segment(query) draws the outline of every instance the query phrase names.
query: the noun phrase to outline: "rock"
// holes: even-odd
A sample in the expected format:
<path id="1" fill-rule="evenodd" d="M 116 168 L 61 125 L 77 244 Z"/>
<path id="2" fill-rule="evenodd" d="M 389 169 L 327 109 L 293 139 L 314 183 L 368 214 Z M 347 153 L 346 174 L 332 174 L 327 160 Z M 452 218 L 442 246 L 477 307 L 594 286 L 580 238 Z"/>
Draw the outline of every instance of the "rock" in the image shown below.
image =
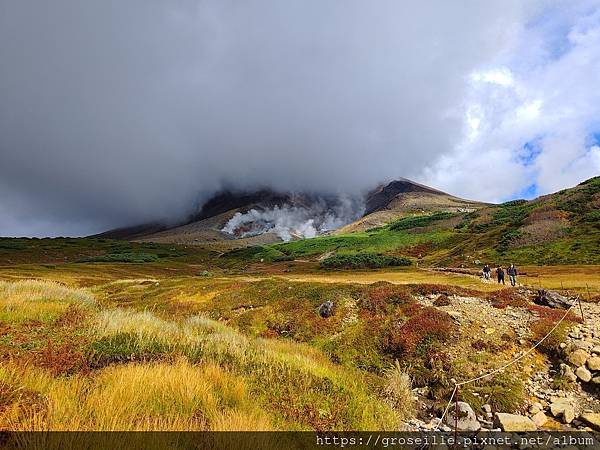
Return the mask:
<path id="1" fill-rule="evenodd" d="M 332 316 L 334 313 L 334 303 L 329 300 L 320 305 L 318 310 L 321 317 L 326 318 Z"/>
<path id="2" fill-rule="evenodd" d="M 561 295 L 554 291 L 548 290 L 540 289 L 533 301 L 538 304 L 555 308 L 559 308 L 566 309 L 570 308 L 574 304 L 571 300 Z"/>
<path id="3" fill-rule="evenodd" d="M 592 378 L 591 382 L 595 384 L 600 384 L 600 376 L 595 376 L 597 377 Z"/>
<path id="4" fill-rule="evenodd" d="M 598 345 L 597 345 L 592 348 L 591 352 L 595 354 L 600 354 L 600 346 Z"/>
<path id="5" fill-rule="evenodd" d="M 504 432 L 517 432 L 536 431 L 537 427 L 535 423 L 530 419 L 528 417 L 519 415 L 504 413 L 496 413 L 494 419 L 494 426 L 501 428 Z"/>
<path id="6" fill-rule="evenodd" d="M 572 350 L 578 350 L 580 349 L 585 351 L 589 351 L 592 347 L 592 343 L 585 341 L 574 341 L 572 344 Z"/>
<path id="7" fill-rule="evenodd" d="M 565 410 L 568 406 L 570 406 L 569 402 L 565 399 L 564 398 L 560 398 L 553 402 L 550 406 L 550 411 L 553 416 L 558 418 L 562 416 Z"/>
<path id="8" fill-rule="evenodd" d="M 580 367 L 575 370 L 575 373 L 579 379 L 580 379 L 584 382 L 588 382 L 592 379 L 592 375 L 590 371 L 583 366 Z"/>
<path id="9" fill-rule="evenodd" d="M 587 361 L 587 365 L 590 371 L 600 371 L 600 357 L 596 356 L 591 356 Z"/>
<path id="10" fill-rule="evenodd" d="M 540 404 L 536 402 L 530 406 L 528 410 L 529 414 L 533 416 L 539 413 L 543 409 L 538 405 Z"/>
<path id="11" fill-rule="evenodd" d="M 590 426 L 592 428 L 597 431 L 600 431 L 600 413 L 583 413 L 579 418 L 584 422 Z"/>
<path id="12" fill-rule="evenodd" d="M 567 360 L 569 362 L 575 366 L 578 367 L 585 365 L 585 364 L 587 360 L 590 356 L 587 352 L 581 349 L 578 349 L 568 355 Z"/>
<path id="13" fill-rule="evenodd" d="M 446 421 L 447 425 L 452 427 L 456 426 L 457 431 L 478 431 L 481 427 L 471 406 L 465 402 L 458 402 L 458 419 L 456 422 L 456 406 L 447 414 Z"/>
<path id="14" fill-rule="evenodd" d="M 548 420 L 548 418 L 543 411 L 539 411 L 531 417 L 531 419 L 536 426 L 538 428 L 543 426 Z"/>
<path id="15" fill-rule="evenodd" d="M 571 423 L 573 421 L 575 417 L 575 413 L 574 409 L 572 405 L 567 405 L 564 410 L 562 416 L 563 422 L 567 424 Z"/>
<path id="16" fill-rule="evenodd" d="M 487 414 L 487 413 L 491 413 L 492 410 L 491 405 L 487 404 L 485 404 L 482 406 L 482 410 Z"/>

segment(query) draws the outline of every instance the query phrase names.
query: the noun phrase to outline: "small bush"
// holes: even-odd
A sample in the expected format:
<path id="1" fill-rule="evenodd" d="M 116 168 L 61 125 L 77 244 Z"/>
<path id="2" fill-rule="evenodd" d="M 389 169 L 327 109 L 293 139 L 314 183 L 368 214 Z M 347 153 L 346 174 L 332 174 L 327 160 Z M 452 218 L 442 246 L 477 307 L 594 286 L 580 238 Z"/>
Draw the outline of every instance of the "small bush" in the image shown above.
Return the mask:
<path id="1" fill-rule="evenodd" d="M 159 256 L 155 254 L 143 253 L 137 253 L 114 253 L 106 255 L 91 257 L 82 259 L 78 262 L 90 262 L 94 263 L 103 262 L 113 262 L 136 263 L 140 263 L 153 262 L 158 260 Z"/>
<path id="2" fill-rule="evenodd" d="M 528 300 L 514 289 L 510 288 L 507 288 L 488 293 L 486 297 L 492 304 L 492 306 L 496 308 L 503 309 L 508 306 L 517 307 L 524 307 L 528 305 Z"/>
<path id="3" fill-rule="evenodd" d="M 361 301 L 361 306 L 365 309 L 374 313 L 378 313 L 386 311 L 391 305 L 405 305 L 414 303 L 414 300 L 410 294 L 404 290 L 403 286 L 394 285 L 390 283 L 378 283 L 377 285 L 373 285 L 369 291 L 367 297 Z"/>
<path id="4" fill-rule="evenodd" d="M 397 231 L 415 228 L 420 227 L 424 227 L 430 225 L 434 222 L 454 217 L 457 214 L 446 212 L 437 212 L 429 215 L 410 217 L 406 217 L 398 220 L 392 223 L 388 228 L 392 231 Z"/>
<path id="5" fill-rule="evenodd" d="M 320 262 L 320 267 L 326 269 L 351 269 L 374 268 L 381 268 L 395 266 L 410 266 L 412 263 L 409 259 L 400 257 L 366 253 L 361 254 L 351 255 L 338 255 L 327 258 Z"/>
<path id="6" fill-rule="evenodd" d="M 421 353 L 426 352 L 427 348 L 436 342 L 442 342 L 446 341 L 452 329 L 453 325 L 451 317 L 446 313 L 431 307 L 422 307 L 415 315 L 411 317 L 404 324 L 397 324 L 390 329 L 388 333 L 384 338 L 384 345 L 387 351 L 396 356 L 415 353 L 418 348 Z"/>
<path id="7" fill-rule="evenodd" d="M 533 334 L 533 338 L 536 343 L 547 335 L 555 326 L 564 314 L 564 310 L 559 310 L 537 305 L 532 305 L 527 308 L 539 317 L 539 319 L 531 323 L 530 328 Z M 538 347 L 541 351 L 551 357 L 556 357 L 560 349 L 559 345 L 566 340 L 568 331 L 572 323 L 581 321 L 582 320 L 570 312 L 565 318 L 556 328 Z"/>
<path id="8" fill-rule="evenodd" d="M 433 303 L 433 305 L 439 307 L 444 306 L 448 306 L 451 304 L 450 300 L 447 295 L 443 294 L 440 294 Z"/>

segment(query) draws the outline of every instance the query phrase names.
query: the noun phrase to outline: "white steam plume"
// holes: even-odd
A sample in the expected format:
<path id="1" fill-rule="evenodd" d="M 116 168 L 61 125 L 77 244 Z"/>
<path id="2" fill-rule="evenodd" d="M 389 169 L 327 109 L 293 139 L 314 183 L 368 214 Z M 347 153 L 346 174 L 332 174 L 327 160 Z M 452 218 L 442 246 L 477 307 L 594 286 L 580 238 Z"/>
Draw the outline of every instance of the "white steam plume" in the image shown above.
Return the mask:
<path id="1" fill-rule="evenodd" d="M 351 222 L 361 216 L 364 210 L 363 202 L 357 199 L 343 197 L 339 197 L 332 202 L 321 199 L 307 206 L 294 206 L 287 204 L 266 209 L 252 209 L 245 213 L 237 212 L 225 225 L 222 231 L 238 238 L 254 236 L 269 232 L 276 233 L 282 240 L 287 242 L 295 238 L 310 238 L 331 231 Z"/>

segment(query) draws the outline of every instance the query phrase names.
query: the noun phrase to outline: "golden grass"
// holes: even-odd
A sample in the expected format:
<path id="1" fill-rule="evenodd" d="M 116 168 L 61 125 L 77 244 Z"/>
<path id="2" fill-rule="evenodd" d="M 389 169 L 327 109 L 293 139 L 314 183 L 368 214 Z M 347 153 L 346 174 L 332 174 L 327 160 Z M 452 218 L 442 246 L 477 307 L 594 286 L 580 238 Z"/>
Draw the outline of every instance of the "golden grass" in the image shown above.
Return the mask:
<path id="1" fill-rule="evenodd" d="M 55 319 L 63 313 L 71 303 L 83 306 L 92 306 L 95 302 L 93 295 L 86 290 L 70 288 L 56 282 L 39 280 L 21 280 L 23 281 L 10 282 L 0 281 L 0 321 L 13 322 L 22 322 L 28 320 L 50 321 Z"/>
<path id="2" fill-rule="evenodd" d="M 351 271 L 341 272 L 289 274 L 276 276 L 290 281 L 361 284 L 370 284 L 383 281 L 389 282 L 395 284 L 443 284 L 452 285 L 484 291 L 492 291 L 500 288 L 494 283 L 484 283 L 478 277 L 467 275 L 409 268 L 390 271 Z"/>
<path id="3" fill-rule="evenodd" d="M 91 377 L 79 376 L 54 378 L 44 371 L 30 368 L 0 368 L 0 380 L 20 392 L 38 392 L 41 398 L 37 407 L 32 407 L 31 402 L 17 401 L 0 414 L 0 429 L 41 431 L 48 430 L 136 430 L 248 430 L 255 431 L 272 429 L 268 415 L 258 407 L 249 395 L 246 385 L 242 379 L 213 364 L 193 366 L 183 359 L 172 363 L 133 364 L 108 367 Z"/>
<path id="4" fill-rule="evenodd" d="M 600 295 L 600 266 L 596 265 L 592 266 L 586 266 L 579 265 L 575 266 L 528 266 L 521 268 L 522 271 L 528 274 L 525 276 L 521 276 L 519 281 L 532 287 L 548 289 L 569 291 L 569 293 L 580 295 L 582 299 L 586 300 Z"/>
<path id="5" fill-rule="evenodd" d="M 267 403 L 274 402 L 279 408 L 296 410 L 299 406 L 291 403 L 321 403 L 325 406 L 329 405 L 336 411 L 330 413 L 331 426 L 358 429 L 397 429 L 399 422 L 398 414 L 369 391 L 360 372 L 332 364 L 325 355 L 308 345 L 290 342 L 247 337 L 221 323 L 202 316 L 193 316 L 181 322 L 166 321 L 150 313 L 121 310 L 99 312 L 93 331 L 100 338 L 127 336 L 131 348 L 146 351 L 158 348 L 172 356 L 177 355 L 202 363 L 213 364 L 223 367 L 243 377 L 252 387 L 258 398 Z M 278 421 L 281 426 L 289 426 L 289 418 L 284 411 Z M 297 426 L 311 428 L 302 418 L 294 417 Z M 278 395 L 287 396 L 290 405 L 281 405 Z M 339 401 L 339 405 L 330 405 L 334 401 Z"/>

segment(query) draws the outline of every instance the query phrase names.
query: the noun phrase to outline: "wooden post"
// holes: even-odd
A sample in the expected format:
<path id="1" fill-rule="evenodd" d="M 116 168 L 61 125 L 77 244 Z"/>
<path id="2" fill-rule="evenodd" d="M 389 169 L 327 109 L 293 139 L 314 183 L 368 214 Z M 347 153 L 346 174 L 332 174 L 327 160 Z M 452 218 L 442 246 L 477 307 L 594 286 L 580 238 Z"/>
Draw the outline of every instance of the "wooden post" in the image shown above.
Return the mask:
<path id="1" fill-rule="evenodd" d="M 460 386 L 456 385 L 455 400 L 455 423 L 454 438 L 455 446 L 458 447 L 457 436 L 458 417 L 459 413 L 458 405 L 459 387 Z"/>
<path id="2" fill-rule="evenodd" d="M 580 310 L 581 317 L 582 319 L 582 323 L 585 323 L 585 320 L 583 311 L 581 303 L 581 299 L 579 295 L 578 297 L 578 301 Z"/>

